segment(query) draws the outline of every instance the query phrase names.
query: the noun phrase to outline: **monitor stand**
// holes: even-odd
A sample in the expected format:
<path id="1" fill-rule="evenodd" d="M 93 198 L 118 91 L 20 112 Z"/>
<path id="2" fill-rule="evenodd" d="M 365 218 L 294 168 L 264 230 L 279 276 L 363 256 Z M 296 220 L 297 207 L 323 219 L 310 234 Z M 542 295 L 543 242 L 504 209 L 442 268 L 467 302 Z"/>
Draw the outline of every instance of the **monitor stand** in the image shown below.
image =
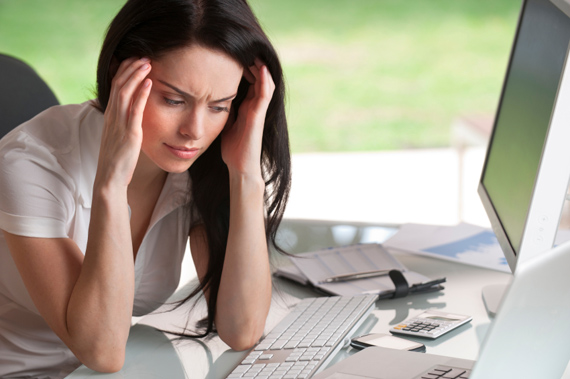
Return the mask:
<path id="1" fill-rule="evenodd" d="M 482 291 L 482 295 L 485 306 L 490 316 L 494 317 L 497 313 L 502 300 L 503 296 L 509 286 L 505 284 L 495 284 L 483 287 Z"/>

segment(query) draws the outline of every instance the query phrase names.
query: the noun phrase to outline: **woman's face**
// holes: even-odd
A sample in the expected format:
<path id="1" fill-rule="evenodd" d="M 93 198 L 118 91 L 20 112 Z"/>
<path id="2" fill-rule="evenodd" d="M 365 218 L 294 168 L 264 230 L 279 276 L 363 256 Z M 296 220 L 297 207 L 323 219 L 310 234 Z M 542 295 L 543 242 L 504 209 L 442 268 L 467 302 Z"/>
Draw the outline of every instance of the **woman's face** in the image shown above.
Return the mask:
<path id="1" fill-rule="evenodd" d="M 243 75 L 243 67 L 230 57 L 223 53 L 196 45 L 173 51 L 151 62 L 152 68 L 148 76 L 152 81 L 152 88 L 145 109 L 142 122 L 143 134 L 142 151 L 156 166 L 167 172 L 185 172 L 199 156 L 204 152 L 222 131 L 228 118 L 232 100 L 236 96 L 239 83 Z"/>

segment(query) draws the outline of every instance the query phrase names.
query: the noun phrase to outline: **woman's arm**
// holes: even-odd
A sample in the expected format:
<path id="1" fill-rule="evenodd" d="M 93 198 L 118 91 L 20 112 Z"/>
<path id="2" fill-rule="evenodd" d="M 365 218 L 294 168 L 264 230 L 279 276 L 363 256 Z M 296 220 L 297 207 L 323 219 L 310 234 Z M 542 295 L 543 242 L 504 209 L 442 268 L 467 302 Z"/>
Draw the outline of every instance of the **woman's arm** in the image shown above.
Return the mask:
<path id="1" fill-rule="evenodd" d="M 130 327 L 134 297 L 134 262 L 127 199 L 127 187 L 130 181 L 139 155 L 142 136 L 141 124 L 143 111 L 150 89 L 150 80 L 145 78 L 150 70 L 148 61 L 130 59 L 122 63 L 114 79 L 110 102 L 105 113 L 105 123 L 97 172 L 94 187 L 88 241 L 84 257 L 73 240 L 64 238 L 56 239 L 33 238 L 18 236 L 4 232 L 8 246 L 32 300 L 47 323 L 83 364 L 97 371 L 111 372 L 120 370 L 124 362 L 125 348 Z"/>
<path id="2" fill-rule="evenodd" d="M 114 204 L 104 201 L 92 208 L 91 222 L 104 227 L 91 227 L 85 258 L 73 240 L 66 238 L 51 239 L 23 237 L 3 232 L 8 246 L 25 285 L 36 307 L 49 326 L 83 364 L 94 370 L 102 372 L 116 372 L 123 366 L 125 345 L 130 325 L 130 318 L 132 311 L 132 298 L 134 284 L 132 250 L 129 250 L 121 233 L 125 233 L 124 223 L 123 206 L 119 200 Z M 130 236 L 130 229 L 125 235 Z"/>
<path id="3" fill-rule="evenodd" d="M 218 295 L 215 325 L 222 340 L 235 350 L 244 350 L 250 348 L 260 338 L 263 331 L 271 300 L 271 281 L 265 232 L 263 209 L 263 183 L 249 182 L 246 178 L 241 183 L 238 179 L 230 185 L 230 226 L 226 253 Z M 202 224 L 192 228 L 190 235 L 190 245 L 199 277 L 203 278 L 207 268 L 208 250 L 205 231 Z M 208 298 L 208 290 L 204 295 Z"/>
<path id="4" fill-rule="evenodd" d="M 235 350 L 245 350 L 254 345 L 262 335 L 271 301 L 271 279 L 264 218 L 264 194 L 265 186 L 260 167 L 261 147 L 266 112 L 275 87 L 268 69 L 257 59 L 255 65 L 250 68 L 254 81 L 238 112 L 236 122 L 224 130 L 222 138 L 222 156 L 228 168 L 230 177 L 230 222 L 227 248 L 217 302 L 217 311 L 215 317 L 216 327 L 222 340 Z M 191 232 L 190 238 L 192 254 L 197 265 L 198 274 L 202 276 L 206 268 L 208 255 L 205 234 L 202 227 L 196 227 Z"/>

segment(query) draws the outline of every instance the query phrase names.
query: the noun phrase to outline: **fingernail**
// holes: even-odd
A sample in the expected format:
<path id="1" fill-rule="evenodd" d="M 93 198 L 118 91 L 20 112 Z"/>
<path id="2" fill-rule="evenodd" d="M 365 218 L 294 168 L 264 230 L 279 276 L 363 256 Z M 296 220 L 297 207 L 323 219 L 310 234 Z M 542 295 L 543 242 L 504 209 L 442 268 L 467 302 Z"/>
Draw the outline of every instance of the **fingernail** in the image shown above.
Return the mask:
<path id="1" fill-rule="evenodd" d="M 148 57 L 144 57 L 140 59 L 142 62 L 150 62 L 150 59 Z"/>
<path id="2" fill-rule="evenodd" d="M 147 63 L 146 63 L 140 67 L 141 70 L 145 70 L 149 68 L 151 66 Z"/>

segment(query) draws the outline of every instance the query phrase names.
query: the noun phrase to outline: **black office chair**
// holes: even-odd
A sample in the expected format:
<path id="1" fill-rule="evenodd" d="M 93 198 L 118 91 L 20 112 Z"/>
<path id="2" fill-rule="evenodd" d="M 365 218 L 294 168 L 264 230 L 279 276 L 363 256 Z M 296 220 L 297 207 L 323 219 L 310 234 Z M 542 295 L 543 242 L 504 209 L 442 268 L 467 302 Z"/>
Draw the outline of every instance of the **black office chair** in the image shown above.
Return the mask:
<path id="1" fill-rule="evenodd" d="M 42 111 L 54 105 L 60 104 L 52 91 L 48 86 L 30 66 L 20 60 L 0 53 L 0 139 L 15 127 L 24 122 L 30 119 Z"/>

